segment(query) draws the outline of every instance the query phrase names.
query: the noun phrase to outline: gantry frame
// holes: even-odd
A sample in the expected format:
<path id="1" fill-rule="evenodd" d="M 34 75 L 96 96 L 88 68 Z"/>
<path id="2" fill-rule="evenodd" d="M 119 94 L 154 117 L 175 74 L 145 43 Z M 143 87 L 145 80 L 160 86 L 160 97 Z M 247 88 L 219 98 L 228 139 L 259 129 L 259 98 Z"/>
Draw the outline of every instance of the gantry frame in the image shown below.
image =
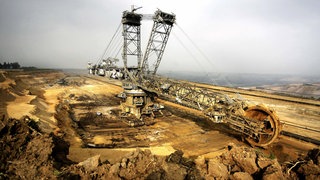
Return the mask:
<path id="1" fill-rule="evenodd" d="M 157 10 L 153 18 L 154 23 L 152 29 L 150 36 L 145 53 L 143 58 L 142 67 L 142 71 L 147 74 L 150 74 L 155 75 L 156 73 L 164 53 L 165 48 L 168 41 L 169 36 L 174 23 L 175 23 L 175 15 L 166 13 L 159 10 Z M 155 56 L 152 55 L 155 54 Z"/>

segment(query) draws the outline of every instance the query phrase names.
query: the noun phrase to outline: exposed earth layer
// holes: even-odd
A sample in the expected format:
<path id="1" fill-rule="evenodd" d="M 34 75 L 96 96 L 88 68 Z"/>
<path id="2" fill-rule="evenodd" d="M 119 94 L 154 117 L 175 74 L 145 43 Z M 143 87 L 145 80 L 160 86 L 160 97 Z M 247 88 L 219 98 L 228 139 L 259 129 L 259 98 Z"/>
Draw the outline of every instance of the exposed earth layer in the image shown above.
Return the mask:
<path id="1" fill-rule="evenodd" d="M 82 76 L 66 74 L 59 71 L 45 70 L 35 71 L 0 71 L 0 105 L 0 138 L 1 158 L 0 178 L 9 179 L 13 178 L 30 179 L 46 178 L 55 179 L 81 178 L 86 179 L 211 179 L 296 179 L 300 178 L 311 179 L 318 179 L 320 175 L 320 169 L 319 146 L 284 136 L 280 136 L 277 142 L 266 148 L 250 147 L 247 143 L 242 141 L 241 135 L 233 132 L 222 124 L 214 124 L 196 111 L 162 100 L 158 101 L 165 105 L 164 115 L 157 118 L 153 124 L 148 126 L 130 127 L 118 116 L 119 108 L 119 99 L 115 96 L 122 91 L 121 87 L 108 83 L 112 81 L 104 78 L 104 82 Z M 319 111 L 311 106 L 292 102 L 280 105 L 273 99 L 255 97 L 252 101 L 261 101 L 278 109 L 280 118 L 283 117 L 295 124 L 297 120 L 294 115 L 299 110 L 305 112 L 299 114 L 301 124 L 312 122 L 312 127 L 319 128 Z M 319 134 L 309 135 L 318 139 Z"/>

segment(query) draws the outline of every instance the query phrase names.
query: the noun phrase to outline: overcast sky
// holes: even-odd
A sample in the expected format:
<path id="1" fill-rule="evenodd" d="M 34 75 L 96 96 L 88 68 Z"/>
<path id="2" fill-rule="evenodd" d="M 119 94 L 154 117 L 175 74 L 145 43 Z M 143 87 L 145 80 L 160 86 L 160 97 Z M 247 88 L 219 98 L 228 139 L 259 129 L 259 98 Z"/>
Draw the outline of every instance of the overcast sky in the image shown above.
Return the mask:
<path id="1" fill-rule="evenodd" d="M 88 61 L 97 62 L 120 23 L 122 12 L 129 9 L 132 4 L 143 7 L 137 13 L 151 14 L 158 8 L 164 11 L 176 14 L 178 24 L 174 26 L 163 59 L 160 65 L 160 70 L 180 70 L 212 72 L 232 72 L 298 74 L 320 74 L 320 0 L 200 0 L 194 1 L 172 0 L 24 0 L 0 0 L 0 61 L 17 61 L 24 66 L 31 66 L 55 68 L 85 68 Z M 142 49 L 144 53 L 147 38 L 151 30 L 151 22 L 142 22 Z"/>

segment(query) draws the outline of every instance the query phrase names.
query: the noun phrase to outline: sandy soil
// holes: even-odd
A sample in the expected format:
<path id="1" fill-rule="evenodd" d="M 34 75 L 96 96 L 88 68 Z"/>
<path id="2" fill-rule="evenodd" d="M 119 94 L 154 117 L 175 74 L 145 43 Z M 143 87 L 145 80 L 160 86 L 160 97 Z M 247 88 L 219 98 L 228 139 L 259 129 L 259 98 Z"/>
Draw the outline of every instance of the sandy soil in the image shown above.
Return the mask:
<path id="1" fill-rule="evenodd" d="M 126 152 L 135 150 L 134 146 L 138 146 L 144 149 L 149 149 L 153 154 L 160 155 L 169 155 L 178 149 L 182 150 L 187 157 L 198 156 L 210 157 L 214 155 L 218 155 L 222 153 L 222 149 L 232 142 L 239 144 L 244 144 L 231 136 L 221 133 L 216 130 L 205 130 L 189 119 L 173 115 L 165 117 L 159 117 L 154 125 L 136 128 L 123 127 L 123 122 L 118 120 L 118 118 L 107 113 L 112 109 L 117 108 L 115 105 L 119 103 L 119 99 L 113 97 L 122 91 L 121 87 L 104 83 L 90 79 L 87 79 L 84 84 L 78 87 L 71 87 L 66 92 L 68 93 L 61 94 L 59 99 L 63 99 L 69 102 L 68 104 L 73 107 L 74 114 L 76 121 L 86 120 L 85 115 L 89 113 L 93 113 L 100 112 L 106 115 L 105 120 L 108 119 L 108 124 L 92 118 L 85 128 L 86 131 L 90 131 L 91 143 L 97 144 L 101 143 L 105 144 L 112 143 L 111 139 L 120 139 L 118 135 L 111 135 L 123 130 L 132 133 L 126 136 L 124 131 L 120 137 L 124 137 L 124 140 L 117 143 L 123 148 L 107 149 L 103 152 L 100 150 L 86 149 L 82 149 L 79 144 L 71 145 L 71 149 L 69 158 L 74 161 L 82 161 L 92 156 L 92 153 L 96 151 L 101 155 L 102 160 L 108 159 L 111 162 L 119 160 L 113 156 L 116 154 L 120 157 Z M 175 106 L 173 103 L 166 102 L 168 105 Z M 194 144 L 197 144 L 197 149 L 194 148 Z M 102 126 L 108 128 L 99 128 Z M 73 96 L 70 98 L 70 93 Z M 112 124 L 112 129 L 110 124 Z M 131 138 L 133 132 L 133 137 Z"/>
<path id="2" fill-rule="evenodd" d="M 63 167 L 73 162 L 80 162 L 99 154 L 102 162 L 109 161 L 112 165 L 120 161 L 130 152 L 134 153 L 137 147 L 160 157 L 170 156 L 177 150 L 183 151 L 183 157 L 195 159 L 199 158 L 207 159 L 203 165 L 208 169 L 210 159 L 218 157 L 229 157 L 231 152 L 229 146 L 231 142 L 234 147 L 242 146 L 248 149 L 252 155 L 260 151 L 268 156 L 277 157 L 280 163 L 295 162 L 300 158 L 306 156 L 311 149 L 320 147 L 312 144 L 281 136 L 278 141 L 267 149 L 251 148 L 242 141 L 240 136 L 231 132 L 225 126 L 213 124 L 208 121 L 197 111 L 161 100 L 158 101 L 166 106 L 167 115 L 157 118 L 155 124 L 136 128 L 128 127 L 116 114 L 119 101 L 115 96 L 122 91 L 121 87 L 103 82 L 74 75 L 68 76 L 60 72 L 24 72 L 1 72 L 1 114 L 13 119 L 22 119 L 26 116 L 39 122 L 39 126 L 42 130 L 41 133 L 54 134 L 53 139 L 54 143 L 63 141 L 59 149 L 65 149 L 62 154 L 55 152 L 53 161 L 61 163 Z M 282 120 L 303 124 L 310 123 L 313 128 L 319 128 L 319 116 L 317 108 L 310 105 L 298 104 L 290 102 L 281 102 L 277 100 L 250 96 L 254 102 L 260 101 L 275 108 Z M 86 144 L 92 142 L 98 144 L 111 144 L 114 148 L 84 148 Z M 51 154 L 49 136 L 38 139 L 38 135 L 32 135 L 31 139 L 35 137 L 34 143 L 45 140 L 48 144 L 46 153 Z M 262 177 L 264 170 L 255 169 L 248 175 L 254 177 Z M 203 176 L 210 177 L 214 172 L 203 172 Z M 6 126 L 0 124 L 0 130 L 3 134 L 2 128 Z M 318 138 L 320 134 L 316 134 L 312 137 Z M 45 156 L 44 161 L 48 161 L 49 157 Z M 30 144 L 30 151 L 35 151 Z M 141 154 L 149 157 L 148 153 Z M 238 170 L 231 170 L 232 174 Z M 99 111 L 102 115 L 96 115 Z M 62 162 L 60 155 L 64 157 Z M 223 163 L 222 158 L 218 162 Z M 50 163 L 48 168 L 52 169 Z M 238 168 L 243 166 L 237 164 Z M 241 170 L 247 172 L 245 168 Z M 165 172 L 169 171 L 164 168 Z M 291 127 L 284 128 L 293 129 Z"/>

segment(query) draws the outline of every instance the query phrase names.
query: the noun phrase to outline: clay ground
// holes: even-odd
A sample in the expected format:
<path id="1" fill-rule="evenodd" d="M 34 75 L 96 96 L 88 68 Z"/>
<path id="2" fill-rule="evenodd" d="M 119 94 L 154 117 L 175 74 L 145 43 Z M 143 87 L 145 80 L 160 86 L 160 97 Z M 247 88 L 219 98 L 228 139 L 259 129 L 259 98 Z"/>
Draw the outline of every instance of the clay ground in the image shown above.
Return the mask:
<path id="1" fill-rule="evenodd" d="M 135 127 L 130 127 L 119 118 L 116 112 L 121 99 L 114 97 L 122 91 L 121 87 L 90 79 L 85 79 L 80 86 L 67 86 L 63 88 L 63 93 L 59 95 L 61 99 L 67 101 L 72 108 L 74 115 L 74 119 L 80 127 L 78 128 L 77 133 L 82 135 L 79 140 L 79 136 L 74 138 L 75 143 L 71 145 L 69 159 L 79 162 L 86 159 L 97 153 L 101 154 L 102 160 L 107 159 L 111 162 L 119 160 L 116 158 L 138 147 L 145 149 L 150 149 L 153 154 L 160 155 L 168 155 L 179 149 L 183 151 L 186 156 L 203 156 L 208 157 L 220 154 L 227 145 L 232 142 L 239 144 L 244 144 L 235 138 L 223 132 L 216 130 L 212 127 L 205 128 L 205 122 L 202 127 L 192 120 L 185 118 L 183 112 L 170 113 L 170 109 L 175 107 L 175 105 L 168 106 L 164 116 L 157 118 L 155 124 L 147 126 Z M 102 144 L 108 148 L 96 149 L 82 148 L 81 145 L 90 144 Z M 81 82 L 84 77 L 69 77 L 65 79 L 69 84 L 73 81 Z M 52 87 L 46 91 L 45 96 L 54 92 L 61 91 L 61 86 L 56 88 Z M 103 114 L 98 117 L 97 112 Z M 114 155 L 119 153 L 119 156 Z"/>
<path id="2" fill-rule="evenodd" d="M 305 99 L 296 97 L 275 95 L 276 94 L 270 94 L 258 91 L 253 91 L 223 87 L 201 84 L 196 84 L 196 85 L 212 89 L 213 91 L 224 92 L 232 97 L 238 93 L 252 104 L 263 104 L 275 110 L 282 124 L 282 130 L 292 133 L 296 133 L 302 136 L 320 141 L 320 110 L 319 112 L 320 101 L 311 99 Z M 224 134 L 233 137 L 238 143 L 242 143 L 241 138 L 221 124 L 212 124 L 198 111 L 166 101 L 158 100 L 160 102 L 165 105 L 167 109 L 177 116 L 184 117 L 189 121 L 195 122 L 203 130 L 205 129 L 211 131 L 219 131 L 220 134 Z M 318 146 L 311 143 L 307 143 L 302 141 L 285 136 L 280 136 L 274 144 L 268 148 L 267 152 L 276 154 L 281 162 L 283 162 L 297 158 L 299 154 L 303 154 L 307 151 Z M 121 85 L 121 83 L 114 80 L 110 80 L 103 77 L 95 76 L 92 80 L 96 79 L 100 82 L 110 82 L 113 84 Z M 218 144 L 221 142 L 226 142 L 226 139 L 222 138 L 217 138 L 214 144 Z M 214 145 L 207 145 L 203 147 L 211 152 L 210 146 L 214 147 Z M 317 130 L 316 133 L 307 129 Z M 293 124 L 301 127 L 290 126 Z M 197 138 L 202 139 L 203 135 Z M 308 129 L 300 128 L 303 127 Z"/>
<path id="3" fill-rule="evenodd" d="M 54 71 L 40 72 L 1 72 L 1 103 L 0 113 L 10 118 L 21 119 L 26 116 L 39 122 L 40 126 L 44 132 L 53 132 L 70 143 L 68 158 L 74 162 L 80 162 L 99 154 L 102 162 L 106 160 L 112 163 L 118 162 L 126 153 L 135 151 L 138 146 L 144 150 L 149 149 L 153 155 L 167 156 L 179 149 L 184 152 L 184 157 L 193 158 L 202 157 L 206 159 L 216 157 L 228 151 L 227 147 L 230 143 L 241 146 L 250 147 L 242 141 L 241 136 L 231 131 L 222 124 L 213 124 L 198 112 L 163 100 L 158 101 L 165 105 L 164 116 L 158 117 L 153 125 L 137 127 L 129 127 L 118 115 L 118 107 L 120 100 L 115 96 L 122 91 L 121 87 L 109 83 L 105 78 L 101 81 L 77 75 L 67 75 L 62 72 Z M 288 122 L 310 127 L 314 129 L 320 129 L 320 118 L 319 107 L 315 105 L 284 101 L 274 99 L 245 95 L 244 97 L 254 102 L 261 102 L 275 109 L 283 122 Z M 278 141 L 266 149 L 257 149 L 271 156 L 275 156 L 281 163 L 290 162 L 306 155 L 310 150 L 320 146 L 283 136 L 281 136 Z M 289 126 L 284 126 L 285 130 L 302 133 L 302 135 L 311 137 L 320 140 L 319 133 L 298 130 Z M 319 102 L 314 100 L 313 104 Z M 87 148 L 94 146 L 97 148 Z"/>

